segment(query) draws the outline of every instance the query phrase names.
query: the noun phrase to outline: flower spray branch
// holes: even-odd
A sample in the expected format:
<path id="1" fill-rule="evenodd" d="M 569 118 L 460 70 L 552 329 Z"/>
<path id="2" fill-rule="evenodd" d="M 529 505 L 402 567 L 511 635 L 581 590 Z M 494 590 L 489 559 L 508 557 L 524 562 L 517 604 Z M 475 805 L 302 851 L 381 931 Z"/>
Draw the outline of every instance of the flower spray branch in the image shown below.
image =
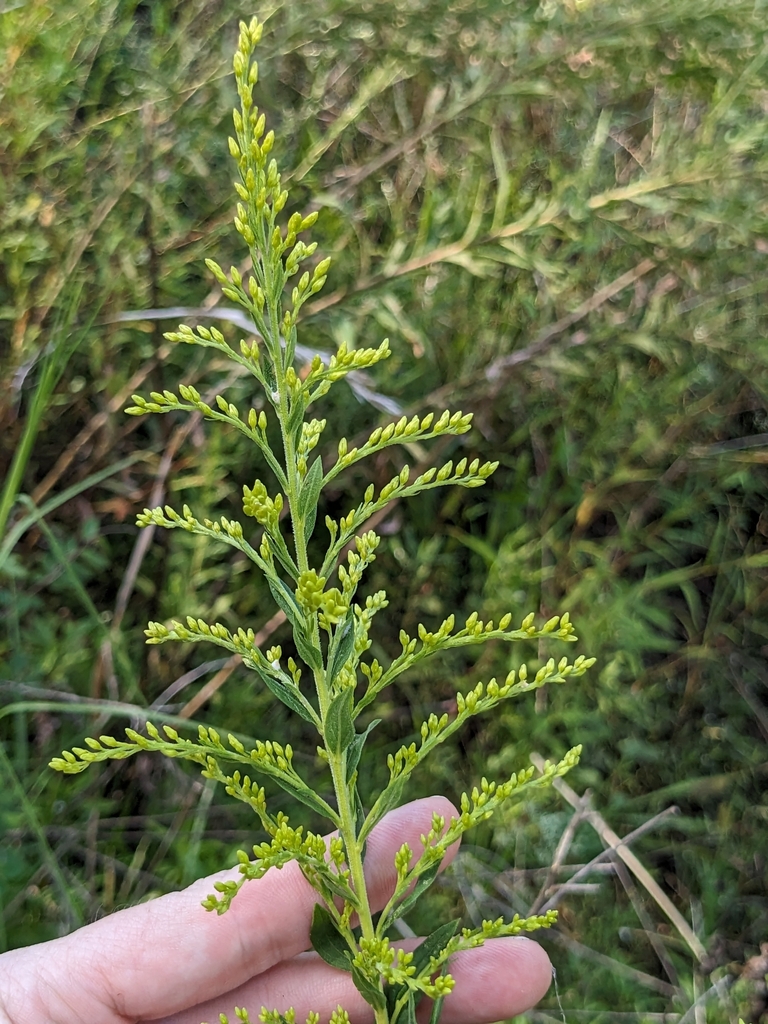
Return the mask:
<path id="1" fill-rule="evenodd" d="M 51 761 L 55 769 L 76 774 L 92 763 L 149 750 L 199 763 L 205 777 L 220 782 L 229 795 L 251 806 L 268 838 L 249 853 L 240 852 L 240 880 L 216 883 L 204 907 L 223 914 L 244 883 L 295 860 L 319 896 L 310 933 L 314 948 L 328 963 L 348 973 L 374 1011 L 377 1024 L 413 1024 L 421 996 L 435 1000 L 433 1022 L 453 985 L 449 957 L 495 936 L 511 935 L 551 925 L 555 913 L 526 919 L 487 921 L 479 928 L 458 930 L 458 920 L 437 927 L 413 953 L 391 947 L 388 931 L 434 881 L 447 849 L 469 830 L 526 789 L 546 785 L 578 763 L 579 746 L 537 776 L 531 766 L 500 782 L 484 780 L 462 799 L 459 817 L 447 821 L 436 815 L 418 853 L 403 844 L 396 857 L 397 886 L 381 914 L 371 912 L 363 868 L 366 839 L 377 822 L 401 801 L 410 774 L 440 745 L 472 718 L 530 690 L 583 674 L 594 659 L 550 660 L 534 674 L 524 666 L 500 682 L 493 679 L 456 696 L 456 715 L 431 716 L 421 725 L 420 740 L 388 756 L 389 778 L 371 808 L 364 807 L 356 784 L 364 746 L 378 720 L 358 729 L 359 717 L 396 678 L 436 652 L 492 640 L 576 639 L 567 614 L 537 626 L 531 613 L 515 628 L 509 613 L 496 624 L 471 615 L 459 629 L 451 615 L 434 633 L 419 625 L 417 637 L 400 632 L 401 653 L 386 666 L 366 657 L 373 618 L 387 603 L 383 590 L 361 600 L 357 593 L 366 569 L 375 558 L 379 537 L 364 524 L 392 501 L 441 486 L 481 487 L 498 465 L 464 458 L 412 478 L 407 465 L 378 493 L 370 484 L 358 505 L 338 520 L 325 517 L 329 543 L 320 565 L 309 564 L 308 544 L 315 531 L 321 492 L 343 470 L 388 447 L 468 432 L 471 416 L 458 412 L 408 417 L 374 430 L 360 449 L 340 440 L 336 458 L 325 464 L 316 451 L 327 421 L 308 417 L 310 407 L 351 371 L 370 367 L 390 355 L 387 340 L 377 348 L 349 350 L 343 345 L 326 364 L 316 355 L 303 379 L 294 368 L 298 316 L 304 303 L 323 288 L 331 262 L 326 257 L 300 273 L 317 246 L 302 239 L 318 216 L 293 213 L 282 227 L 279 218 L 288 198 L 273 151 L 275 138 L 252 99 L 259 72 L 252 55 L 263 28 L 257 19 L 241 24 L 234 69 L 240 103 L 228 148 L 238 167 L 236 228 L 249 249 L 252 270 L 246 281 L 235 267 L 227 275 L 213 260 L 205 261 L 225 294 L 252 317 L 256 339 L 232 349 L 218 330 L 183 326 L 166 337 L 173 342 L 213 348 L 246 369 L 264 392 L 267 411 L 241 413 L 222 396 L 208 406 L 192 386 L 133 398 L 132 416 L 190 410 L 240 431 L 252 441 L 272 475 L 272 489 L 259 479 L 243 489 L 242 514 L 256 520 L 259 540 L 238 521 L 197 519 L 189 507 L 145 509 L 137 521 L 208 536 L 240 550 L 257 566 L 290 625 L 302 666 L 276 646 L 264 652 L 256 646 L 254 630 L 193 619 L 147 625 L 148 644 L 208 641 L 239 655 L 276 697 L 318 730 L 320 754 L 331 776 L 335 801 L 328 803 L 294 767 L 292 745 L 265 739 L 249 750 L 232 734 L 224 741 L 214 729 L 200 726 L 196 741 L 148 724 L 144 735 L 128 728 L 125 741 L 104 735 Z M 268 809 L 262 775 L 330 822 L 336 837 L 326 840 Z M 294 1024 L 292 1010 L 261 1012 L 264 1024 Z M 270 443 L 270 421 L 279 428 L 280 448 Z M 287 504 L 290 532 L 281 514 Z M 340 1008 L 337 1024 L 348 1018 Z"/>

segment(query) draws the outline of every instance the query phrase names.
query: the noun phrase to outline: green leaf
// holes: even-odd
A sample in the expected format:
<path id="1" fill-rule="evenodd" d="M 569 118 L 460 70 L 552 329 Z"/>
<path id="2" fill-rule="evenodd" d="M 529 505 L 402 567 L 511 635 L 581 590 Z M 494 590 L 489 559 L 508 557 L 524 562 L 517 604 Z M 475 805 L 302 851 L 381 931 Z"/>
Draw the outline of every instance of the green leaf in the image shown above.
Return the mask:
<path id="1" fill-rule="evenodd" d="M 355 831 L 356 835 L 360 834 L 363 828 L 366 816 L 365 809 L 359 791 L 358 786 L 355 784 L 353 788 L 353 800 L 355 815 Z M 367 839 L 364 839 L 361 848 L 361 858 L 364 863 L 367 853 Z"/>
<path id="2" fill-rule="evenodd" d="M 305 535 L 308 540 L 311 537 L 315 528 L 318 506 L 314 504 L 308 511 L 305 522 Z"/>
<path id="3" fill-rule="evenodd" d="M 388 785 L 377 799 L 366 820 L 365 827 L 359 838 L 366 838 L 374 827 L 388 811 L 399 805 L 406 780 L 403 776 Z"/>
<path id="4" fill-rule="evenodd" d="M 296 600 L 294 595 L 284 582 L 278 577 L 265 574 L 268 585 L 276 603 L 285 614 L 293 626 L 299 625 L 303 618 L 303 613 Z"/>
<path id="5" fill-rule="evenodd" d="M 293 687 L 285 684 L 276 679 L 265 672 L 259 674 L 272 693 L 282 702 L 306 721 L 313 724 L 317 725 L 317 720 L 311 713 Z"/>
<path id="6" fill-rule="evenodd" d="M 348 944 L 339 931 L 333 918 L 329 911 L 318 902 L 314 908 L 310 932 L 312 946 L 325 962 L 338 969 L 351 972 L 351 952 Z"/>
<path id="7" fill-rule="evenodd" d="M 362 733 L 357 733 L 349 747 L 347 755 L 347 783 L 351 780 L 352 776 L 358 765 L 362 754 L 363 749 L 369 735 L 372 731 L 381 721 L 381 719 L 374 719 L 366 728 Z"/>
<path id="8" fill-rule="evenodd" d="M 298 512 L 305 524 L 306 537 L 308 540 L 312 531 L 309 524 L 309 518 L 312 513 L 312 529 L 314 525 L 314 520 L 316 516 L 317 506 L 322 486 L 323 475 L 321 458 L 318 456 L 312 464 L 304 480 L 299 494 L 298 507 Z"/>
<path id="9" fill-rule="evenodd" d="M 358 835 L 362 828 L 365 818 L 365 812 L 361 797 L 356 784 L 353 791 L 353 800 L 355 815 L 355 830 Z M 365 844 L 364 842 L 362 853 L 363 861 L 365 857 Z"/>
<path id="10" fill-rule="evenodd" d="M 351 973 L 355 986 L 369 1005 L 373 1006 L 375 1010 L 381 1011 L 386 1008 L 386 1000 L 384 995 L 379 986 L 374 985 L 362 972 L 359 968 L 353 965 Z"/>
<path id="11" fill-rule="evenodd" d="M 329 751 L 338 756 L 348 748 L 355 738 L 355 732 L 352 714 L 353 708 L 353 688 L 349 687 L 338 694 L 332 701 L 328 709 L 324 726 L 324 737 Z"/>
<path id="12" fill-rule="evenodd" d="M 319 813 L 324 817 L 328 819 L 330 808 L 310 788 L 300 780 L 275 772 L 265 772 L 285 791 L 289 793 L 306 806 Z M 258 769 L 258 765 L 254 766 Z"/>
<path id="13" fill-rule="evenodd" d="M 305 663 L 314 671 L 321 671 L 323 666 L 322 661 L 322 652 L 310 642 L 302 626 L 296 624 L 293 631 L 294 639 L 298 653 Z"/>
<path id="14" fill-rule="evenodd" d="M 414 951 L 412 965 L 416 967 L 417 978 L 428 965 L 431 957 L 440 953 L 456 932 L 461 919 L 456 919 L 441 926 L 431 933 Z M 398 916 L 400 916 L 400 908 L 398 908 Z"/>
<path id="15" fill-rule="evenodd" d="M 403 900 L 393 911 L 393 915 L 398 917 L 404 915 L 416 902 L 426 890 L 434 881 L 440 869 L 440 862 L 437 862 L 428 868 L 419 878 L 411 892 L 407 894 Z"/>
<path id="16" fill-rule="evenodd" d="M 299 439 L 299 433 L 304 419 L 304 415 L 308 406 L 305 393 L 302 391 L 298 400 L 293 403 L 291 411 L 285 424 L 284 435 L 294 437 L 294 445 L 298 445 Z M 270 390 L 276 391 L 276 386 Z M 274 301 L 279 302 L 279 297 Z"/>
<path id="17" fill-rule="evenodd" d="M 334 875 L 330 870 L 329 872 L 322 875 L 322 882 L 332 893 L 344 900 L 351 903 L 355 909 L 359 909 L 359 901 L 348 883 Z"/>
<path id="18" fill-rule="evenodd" d="M 353 650 L 355 638 L 354 621 L 354 613 L 350 610 L 344 622 L 337 628 L 332 651 L 330 655 L 327 673 L 327 683 L 330 687 L 339 673 L 344 666 Z"/>

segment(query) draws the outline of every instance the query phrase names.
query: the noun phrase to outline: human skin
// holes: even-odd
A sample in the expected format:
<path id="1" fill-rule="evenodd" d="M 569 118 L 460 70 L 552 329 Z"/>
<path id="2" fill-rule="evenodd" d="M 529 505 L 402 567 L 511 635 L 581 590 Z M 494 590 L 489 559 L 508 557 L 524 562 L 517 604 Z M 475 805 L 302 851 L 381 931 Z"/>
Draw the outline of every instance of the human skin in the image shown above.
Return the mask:
<path id="1" fill-rule="evenodd" d="M 325 1023 L 338 1004 L 348 1010 L 352 1024 L 369 1024 L 374 1016 L 352 983 L 350 975 L 329 966 L 310 950 L 309 929 L 316 895 L 294 862 L 246 884 L 224 916 L 208 913 L 199 905 L 217 879 L 237 877 L 232 869 L 199 881 L 186 889 L 110 915 L 59 939 L 0 955 L 0 1024 L 133 1024 L 140 1021 L 161 1021 L 165 1024 L 200 1024 L 204 1021 L 217 1022 L 222 1011 L 235 1021 L 234 1007 L 245 1006 L 256 1023 L 261 1006 L 284 1011 L 292 1005 L 300 1022 L 314 1009 Z M 491 940 L 483 947 L 455 955 L 449 967 L 457 985 L 445 1001 L 441 1024 L 484 1024 L 513 1016 L 531 1007 L 545 994 L 551 980 L 551 965 L 545 952 L 534 942 L 523 937 Z M 410 803 L 387 814 L 368 838 L 365 872 L 372 905 L 381 910 L 395 885 L 394 856 L 404 841 L 414 850 L 421 849 L 420 836 L 429 831 L 433 812 L 449 818 L 458 814 L 447 799 L 437 796 Z M 428 1017 L 429 1005 L 422 1005 L 418 1018 Z M 456 846 L 447 853 L 444 866 L 455 856 Z"/>

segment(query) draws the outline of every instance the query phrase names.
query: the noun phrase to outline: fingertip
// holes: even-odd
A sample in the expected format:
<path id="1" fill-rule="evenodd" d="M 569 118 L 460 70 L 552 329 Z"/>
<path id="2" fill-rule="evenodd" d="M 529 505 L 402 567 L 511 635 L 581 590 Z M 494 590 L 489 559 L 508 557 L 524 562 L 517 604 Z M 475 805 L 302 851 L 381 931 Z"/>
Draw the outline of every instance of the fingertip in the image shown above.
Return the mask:
<path id="1" fill-rule="evenodd" d="M 455 980 L 454 991 L 445 999 L 444 1024 L 481 1024 L 513 1017 L 528 1010 L 544 997 L 552 981 L 552 965 L 546 952 L 537 942 L 525 937 L 508 937 L 489 941 L 480 948 L 461 952 L 451 959 L 449 970 Z"/>
<path id="2" fill-rule="evenodd" d="M 528 976 L 528 997 L 532 999 L 532 1004 L 538 1003 L 547 993 L 551 985 L 554 974 L 554 969 L 548 954 L 539 943 L 526 937 L 517 937 L 506 940 L 501 940 L 518 944 L 518 962 L 525 964 L 525 970 Z"/>
<path id="3" fill-rule="evenodd" d="M 511 992 L 524 1003 L 519 1012 L 539 1002 L 548 992 L 553 976 L 553 966 L 547 953 L 537 941 L 523 936 L 500 939 L 488 944 L 491 948 L 491 956 L 496 956 L 500 969 L 508 973 Z"/>

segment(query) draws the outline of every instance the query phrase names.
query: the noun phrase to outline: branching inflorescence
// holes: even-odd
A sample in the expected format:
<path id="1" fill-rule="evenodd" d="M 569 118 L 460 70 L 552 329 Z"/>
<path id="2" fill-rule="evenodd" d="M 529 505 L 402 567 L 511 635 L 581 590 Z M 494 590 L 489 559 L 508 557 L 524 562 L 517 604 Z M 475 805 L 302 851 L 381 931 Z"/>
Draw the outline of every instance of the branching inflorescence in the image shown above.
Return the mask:
<path id="1" fill-rule="evenodd" d="M 301 377 L 294 367 L 298 315 L 305 302 L 323 287 L 331 260 L 323 258 L 287 287 L 316 249 L 302 238 L 318 215 L 293 213 L 282 228 L 278 221 L 288 197 L 272 152 L 275 139 L 251 98 L 259 73 L 252 55 L 263 28 L 256 19 L 241 26 L 234 68 L 240 102 L 229 147 L 239 171 L 236 228 L 248 246 L 253 270 L 246 281 L 234 267 L 228 275 L 212 260 L 205 261 L 227 297 L 244 308 L 253 320 L 255 339 L 232 349 L 218 330 L 181 326 L 168 340 L 213 348 L 249 371 L 264 391 L 267 411 L 242 413 L 222 396 L 209 406 L 191 386 L 135 398 L 130 415 L 188 410 L 235 427 L 255 443 L 274 479 L 274 494 L 260 479 L 243 488 L 243 513 L 258 525 L 254 528 L 226 518 L 197 520 L 188 506 L 147 509 L 137 517 L 139 526 L 157 525 L 207 536 L 239 549 L 259 568 L 291 627 L 296 650 L 312 682 L 302 682 L 302 668 L 278 646 L 261 652 L 252 629 L 235 630 L 195 618 L 147 625 L 148 643 L 208 641 L 239 655 L 279 700 L 318 730 L 320 755 L 330 771 L 335 798 L 333 807 L 295 769 L 291 745 L 265 740 L 249 750 L 232 734 L 224 741 L 214 729 L 200 726 L 196 741 L 148 724 L 144 735 L 129 729 L 123 742 L 105 735 L 52 760 L 52 768 L 77 774 L 93 762 L 126 758 L 145 749 L 198 763 L 204 776 L 221 783 L 228 794 L 252 807 L 268 839 L 240 855 L 240 880 L 216 883 L 204 906 L 223 914 L 243 884 L 295 859 L 319 896 L 311 931 L 313 947 L 328 963 L 351 974 L 357 988 L 374 1009 L 377 1024 L 412 1024 L 420 997 L 435 999 L 434 1021 L 453 984 L 448 958 L 491 937 L 515 934 L 551 925 L 556 915 L 484 922 L 481 928 L 459 930 L 457 921 L 440 926 L 412 953 L 391 946 L 388 931 L 433 882 L 447 849 L 467 831 L 526 789 L 546 785 L 578 763 L 579 746 L 537 775 L 531 766 L 500 782 L 487 781 L 462 798 L 459 816 L 448 821 L 436 815 L 417 855 L 404 843 L 396 857 L 397 886 L 381 914 L 371 913 L 363 872 L 365 841 L 376 823 L 401 801 L 408 778 L 422 761 L 472 717 L 530 690 L 583 674 L 593 659 L 550 660 L 533 674 L 524 665 L 500 682 L 493 679 L 456 696 L 456 714 L 432 715 L 421 726 L 420 739 L 388 756 L 389 778 L 371 808 L 365 809 L 358 791 L 358 768 L 366 741 L 377 720 L 358 730 L 358 718 L 396 678 L 436 652 L 492 640 L 576 639 L 567 613 L 537 627 L 530 613 L 515 627 L 510 613 L 494 624 L 472 614 L 459 629 L 451 615 L 434 633 L 419 625 L 416 638 L 400 631 L 401 653 L 386 666 L 366 657 L 373 618 L 387 603 L 383 590 L 358 601 L 357 592 L 366 569 L 375 558 L 379 537 L 363 525 L 392 501 L 445 485 L 481 487 L 497 465 L 459 459 L 411 478 L 407 465 L 378 493 L 369 485 L 361 502 L 338 520 L 325 517 L 329 540 L 321 565 L 311 566 L 308 552 L 323 488 L 342 471 L 384 448 L 469 431 L 471 417 L 460 412 L 408 417 L 375 430 L 359 449 L 342 439 L 327 469 L 315 451 L 327 422 L 306 416 L 311 405 L 351 371 L 366 368 L 389 356 L 388 344 L 352 352 L 342 346 L 326 365 L 317 355 Z M 268 811 L 265 791 L 252 776 L 264 776 L 330 822 L 337 835 L 329 840 L 290 824 L 286 814 Z M 294 1024 L 293 1010 L 261 1012 L 264 1024 Z M 271 420 L 279 428 L 283 451 L 275 449 L 267 436 Z"/>

